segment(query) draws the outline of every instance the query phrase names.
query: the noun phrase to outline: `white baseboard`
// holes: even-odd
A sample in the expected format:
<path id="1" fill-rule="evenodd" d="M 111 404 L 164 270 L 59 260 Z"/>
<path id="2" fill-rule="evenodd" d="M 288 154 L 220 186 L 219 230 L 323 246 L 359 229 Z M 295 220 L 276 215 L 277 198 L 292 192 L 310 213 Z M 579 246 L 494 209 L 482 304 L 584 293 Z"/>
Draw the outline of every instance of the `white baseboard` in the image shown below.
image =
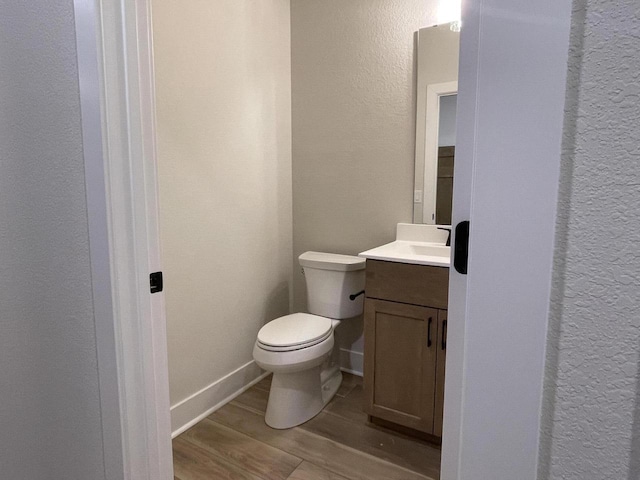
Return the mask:
<path id="1" fill-rule="evenodd" d="M 359 376 L 363 376 L 363 353 L 361 352 L 344 349 L 340 349 L 340 366 L 342 371 L 353 374 Z"/>
<path id="2" fill-rule="evenodd" d="M 171 407 L 171 420 L 172 438 L 174 438 L 229 402 L 268 375 L 252 360 L 213 383 Z"/>

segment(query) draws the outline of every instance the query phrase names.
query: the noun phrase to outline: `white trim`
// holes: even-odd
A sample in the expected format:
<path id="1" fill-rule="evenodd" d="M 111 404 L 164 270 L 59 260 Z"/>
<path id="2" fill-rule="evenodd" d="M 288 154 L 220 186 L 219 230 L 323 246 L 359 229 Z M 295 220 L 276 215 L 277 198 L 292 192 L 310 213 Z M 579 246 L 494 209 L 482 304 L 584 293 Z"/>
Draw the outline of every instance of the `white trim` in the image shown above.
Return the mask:
<path id="1" fill-rule="evenodd" d="M 479 67 L 480 15 L 483 0 L 462 0 L 462 22 L 464 26 L 461 31 L 460 38 L 457 109 L 456 116 L 456 157 L 454 167 L 454 180 L 452 219 L 452 227 L 461 221 L 471 219 L 471 193 L 473 189 L 475 149 L 476 100 L 478 87 L 477 80 Z M 449 278 L 448 324 L 443 429 L 441 463 L 441 480 L 460 480 L 460 467 L 462 460 L 462 434 L 464 395 L 464 386 L 466 382 L 466 371 L 464 363 L 464 352 L 466 321 L 469 315 L 466 310 L 467 282 L 468 276 L 459 274 L 451 267 Z M 451 244 L 455 245 L 456 237 L 455 228 L 452 228 Z"/>
<path id="2" fill-rule="evenodd" d="M 363 352 L 355 351 L 347 349 L 340 349 L 340 362 L 341 370 L 345 372 L 353 374 L 359 376 L 363 376 L 363 360 L 364 356 Z"/>
<path id="3" fill-rule="evenodd" d="M 363 373 L 362 371 L 347 369 L 349 368 L 342 368 L 341 366 L 340 370 L 343 372 L 351 374 L 356 376 L 363 377 Z"/>
<path id="4" fill-rule="evenodd" d="M 110 480 L 121 479 L 124 466 L 124 448 L 122 434 L 121 401 L 118 372 L 118 362 L 112 290 L 111 250 L 109 240 L 109 219 L 104 164 L 107 153 L 103 151 L 102 122 L 102 101 L 100 85 L 102 76 L 97 54 L 100 49 L 98 43 L 100 36 L 96 19 L 98 15 L 95 2 L 84 0 L 74 0 L 74 10 L 82 124 L 83 147 L 91 269 L 92 289 L 99 383 L 105 479 Z"/>
<path id="5" fill-rule="evenodd" d="M 422 223 L 429 224 L 435 224 L 437 189 L 438 157 L 440 104 L 440 97 L 450 95 L 457 94 L 458 90 L 458 81 L 451 81 L 427 85 L 424 142 L 424 152 L 425 156 L 424 161 L 423 195 L 423 216 Z"/>
<path id="6" fill-rule="evenodd" d="M 176 437 L 238 396 L 269 375 L 269 372 L 265 372 L 252 360 L 233 371 L 206 387 L 184 399 L 171 407 L 172 438 Z M 247 378 L 251 379 L 248 383 Z"/>
<path id="7" fill-rule="evenodd" d="M 89 234 L 92 244 L 92 277 L 95 307 L 105 453 L 106 478 L 132 480 L 171 480 L 173 476 L 170 431 L 167 354 L 163 294 L 149 295 L 149 272 L 159 269 L 159 253 L 157 229 L 153 85 L 149 3 L 145 0 L 135 2 L 95 0 L 74 0 L 81 92 L 87 195 L 89 206 Z M 101 161 L 89 161 L 90 156 Z"/>
<path id="8" fill-rule="evenodd" d="M 130 2 L 123 0 L 121 8 L 125 21 L 125 45 L 134 46 L 124 52 L 127 63 L 126 71 L 128 75 L 125 80 L 128 94 L 129 150 L 131 154 L 131 185 L 133 204 L 131 208 L 134 231 L 135 252 L 138 259 L 137 270 L 138 281 L 137 300 L 141 314 L 141 340 L 137 347 L 142 347 L 141 365 L 144 369 L 144 378 L 146 421 L 150 476 L 154 479 L 173 479 L 170 413 L 167 342 L 164 293 L 149 294 L 149 273 L 161 270 L 158 200 L 154 68 L 152 42 L 151 3 L 147 1 Z"/>

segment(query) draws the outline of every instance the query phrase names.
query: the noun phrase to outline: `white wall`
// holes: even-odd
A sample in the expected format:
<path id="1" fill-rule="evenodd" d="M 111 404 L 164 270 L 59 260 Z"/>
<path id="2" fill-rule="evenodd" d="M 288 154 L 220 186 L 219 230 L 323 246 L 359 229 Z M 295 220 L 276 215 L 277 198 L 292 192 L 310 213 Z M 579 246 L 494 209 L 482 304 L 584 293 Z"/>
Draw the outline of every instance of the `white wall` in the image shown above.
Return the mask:
<path id="1" fill-rule="evenodd" d="M 63 479 L 80 480 L 104 478 L 103 452 L 88 240 L 75 35 L 72 1 L 33 0 L 28 2 L 1 2 L 0 8 L 0 243 L 0 470 L 2 478 L 37 480 Z"/>
<path id="2" fill-rule="evenodd" d="M 457 95 L 440 96 L 439 124 L 438 125 L 438 146 L 455 146 L 456 138 L 456 121 Z"/>
<path id="3" fill-rule="evenodd" d="M 640 14 L 636 0 L 590 0 L 574 4 L 564 137 L 564 151 L 558 212 L 553 294 L 551 306 L 539 479 L 640 479 L 640 394 L 639 371 L 640 345 L 640 191 L 640 171 L 638 167 L 640 136 L 639 66 L 640 38 L 639 34 Z"/>
<path id="4" fill-rule="evenodd" d="M 412 218 L 415 132 L 414 35 L 419 28 L 435 23 L 437 4 L 424 0 L 291 0 L 292 69 L 293 169 L 295 310 L 305 310 L 304 280 L 297 265 L 297 256 L 307 250 L 353 254 L 393 240 L 397 222 L 410 222 Z M 356 362 L 360 362 L 362 320 L 343 322 L 340 328 L 342 348 L 356 351 Z"/>
<path id="5" fill-rule="evenodd" d="M 157 106 L 161 236 L 165 277 L 171 400 L 173 406 L 250 361 L 258 329 L 269 320 L 289 312 L 292 247 L 290 73 L 290 9 L 288 0 L 229 0 L 178 2 L 153 0 Z M 243 384 L 255 377 L 255 369 L 248 369 Z"/>

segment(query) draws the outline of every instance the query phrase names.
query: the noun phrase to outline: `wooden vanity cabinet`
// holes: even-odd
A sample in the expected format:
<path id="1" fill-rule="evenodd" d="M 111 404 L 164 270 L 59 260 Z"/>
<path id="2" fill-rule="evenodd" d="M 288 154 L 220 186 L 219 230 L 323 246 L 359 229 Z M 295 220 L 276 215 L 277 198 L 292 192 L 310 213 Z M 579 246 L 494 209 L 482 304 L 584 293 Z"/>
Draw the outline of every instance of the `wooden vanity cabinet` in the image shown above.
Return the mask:
<path id="1" fill-rule="evenodd" d="M 364 352 L 364 375 L 365 411 L 374 421 L 378 419 L 432 435 L 440 437 L 442 433 L 442 417 L 444 390 L 448 280 L 449 268 L 367 260 L 366 274 L 364 326 L 365 343 Z"/>

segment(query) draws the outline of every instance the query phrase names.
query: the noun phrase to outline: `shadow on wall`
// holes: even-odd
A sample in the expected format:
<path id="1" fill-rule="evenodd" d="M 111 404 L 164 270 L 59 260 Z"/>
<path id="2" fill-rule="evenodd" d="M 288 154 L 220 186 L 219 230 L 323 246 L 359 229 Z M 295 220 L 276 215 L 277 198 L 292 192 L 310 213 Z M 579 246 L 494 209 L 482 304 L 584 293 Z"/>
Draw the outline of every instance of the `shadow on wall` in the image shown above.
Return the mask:
<path id="1" fill-rule="evenodd" d="M 340 347 L 344 349 L 362 351 L 362 347 L 360 345 L 362 341 L 364 319 L 362 314 L 353 318 L 342 320 L 339 330 L 340 342 Z"/>
<path id="2" fill-rule="evenodd" d="M 279 317 L 286 315 L 290 313 L 289 301 L 290 297 L 290 286 L 288 282 L 281 282 L 274 288 L 268 296 L 265 305 L 263 313 L 262 322 L 263 325 Z"/>
<path id="3" fill-rule="evenodd" d="M 363 368 L 363 354 L 364 348 L 363 335 L 364 319 L 363 314 L 353 318 L 342 320 L 341 324 L 336 331 L 336 341 L 338 346 L 341 350 L 340 358 L 340 364 L 342 368 L 355 374 L 362 374 Z"/>
<path id="4" fill-rule="evenodd" d="M 340 325 L 334 333 L 337 347 L 342 351 L 341 354 L 340 367 L 356 374 L 362 374 L 364 341 L 363 333 L 364 325 L 364 315 L 361 314 L 356 317 L 342 320 Z M 306 287 L 303 282 L 303 294 L 293 306 L 292 312 L 308 312 L 307 308 Z M 305 278 L 300 274 L 303 279 Z"/>
<path id="5" fill-rule="evenodd" d="M 555 417 L 560 347 L 565 291 L 566 261 L 569 239 L 569 222 L 573 184 L 579 101 L 586 16 L 586 7 L 583 2 L 574 2 L 573 6 L 569 53 L 569 66 L 567 74 L 567 86 L 565 100 L 565 118 L 563 128 L 562 153 L 558 199 L 554 261 L 554 267 L 550 302 L 549 321 L 547 336 L 547 348 L 541 419 L 541 434 L 539 452 L 539 479 L 550 479 L 551 472 L 553 436 L 553 428 Z"/>
<path id="6" fill-rule="evenodd" d="M 637 361 L 638 369 L 636 376 L 636 383 L 635 392 L 636 390 L 635 406 L 633 415 L 633 419 L 631 449 L 630 467 L 628 480 L 636 480 L 640 479 L 640 354 Z"/>

